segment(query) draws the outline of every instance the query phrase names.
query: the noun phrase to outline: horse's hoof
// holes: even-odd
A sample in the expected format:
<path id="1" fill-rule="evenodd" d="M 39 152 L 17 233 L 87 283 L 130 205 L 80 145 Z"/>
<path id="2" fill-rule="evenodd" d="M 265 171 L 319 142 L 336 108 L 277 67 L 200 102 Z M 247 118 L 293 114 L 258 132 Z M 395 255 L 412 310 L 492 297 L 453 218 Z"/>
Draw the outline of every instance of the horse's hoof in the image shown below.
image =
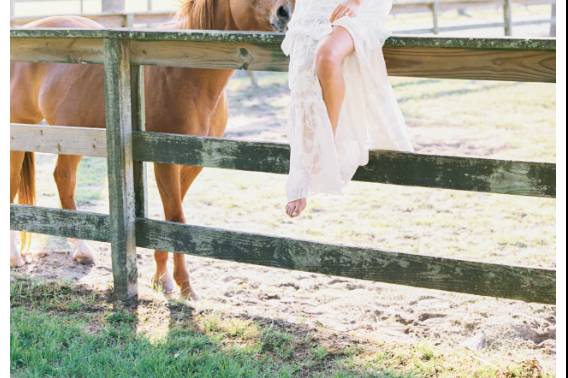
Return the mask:
<path id="1" fill-rule="evenodd" d="M 26 264 L 26 262 L 22 256 L 18 255 L 19 256 L 10 256 L 10 266 L 11 268 L 15 268 L 20 267 Z"/>
<path id="2" fill-rule="evenodd" d="M 181 291 L 181 297 L 187 300 L 197 301 L 199 300 L 199 296 L 194 292 L 189 283 L 184 284 L 180 285 Z"/>
<path id="3" fill-rule="evenodd" d="M 94 264 L 94 257 L 92 252 L 88 245 L 84 241 L 80 240 L 73 240 L 72 243 L 74 247 L 72 255 L 72 259 L 77 263 L 84 265 L 90 265 Z"/>
<path id="4" fill-rule="evenodd" d="M 174 284 L 172 279 L 169 274 L 165 274 L 158 277 L 156 274 L 152 280 L 152 286 L 155 290 L 160 291 L 161 291 L 165 294 L 170 294 L 173 292 L 174 288 Z"/>
<path id="5" fill-rule="evenodd" d="M 94 263 L 94 259 L 91 253 L 90 252 L 80 251 L 75 251 L 72 256 L 73 261 L 80 264 L 85 265 L 93 265 Z"/>

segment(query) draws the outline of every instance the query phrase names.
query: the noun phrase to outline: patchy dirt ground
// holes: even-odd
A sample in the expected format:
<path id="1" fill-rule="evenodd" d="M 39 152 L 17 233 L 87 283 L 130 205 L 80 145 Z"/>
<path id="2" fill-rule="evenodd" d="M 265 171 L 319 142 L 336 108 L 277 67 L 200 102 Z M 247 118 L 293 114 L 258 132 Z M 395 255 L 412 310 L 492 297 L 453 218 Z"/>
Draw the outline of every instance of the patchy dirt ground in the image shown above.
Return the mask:
<path id="1" fill-rule="evenodd" d="M 185 205 L 189 223 L 361 246 L 371 246 L 382 249 L 510 264 L 555 268 L 555 200 L 402 187 L 352 182 L 343 196 L 323 196 L 312 199 L 309 209 L 301 219 L 292 222 L 283 215 L 285 176 L 208 169 L 202 174 L 191 189 Z M 462 348 L 470 348 L 482 362 L 491 365 L 536 358 L 547 372 L 554 372 L 555 354 L 555 307 L 369 282 L 188 257 L 193 286 L 202 299 L 192 304 L 196 309 L 249 318 L 265 318 L 324 330 L 369 342 L 397 342 L 413 344 L 424 340 L 456 354 Z M 554 87 L 546 85 L 463 81 L 392 79 L 418 152 L 546 161 L 554 161 Z M 232 138 L 283 141 L 288 98 L 284 74 L 259 75 L 260 89 L 252 88 L 246 76 L 237 76 L 230 85 L 231 120 L 227 135 Z M 71 262 L 69 245 L 62 239 L 34 235 L 31 263 L 13 271 L 14 275 L 57 280 L 66 279 L 100 291 L 105 290 L 112 284 L 110 250 L 105 243 L 89 243 L 96 250 L 96 265 L 78 266 Z M 84 159 L 79 174 L 78 204 L 81 210 L 108 212 L 104 159 Z M 39 206 L 59 206 L 51 174 L 54 156 L 38 155 L 38 182 Z M 154 265 L 151 251 L 139 249 L 139 279 L 142 298 L 163 301 L 163 295 L 152 290 L 149 285 Z M 150 217 L 160 219 L 162 214 L 152 174 L 149 169 Z"/>

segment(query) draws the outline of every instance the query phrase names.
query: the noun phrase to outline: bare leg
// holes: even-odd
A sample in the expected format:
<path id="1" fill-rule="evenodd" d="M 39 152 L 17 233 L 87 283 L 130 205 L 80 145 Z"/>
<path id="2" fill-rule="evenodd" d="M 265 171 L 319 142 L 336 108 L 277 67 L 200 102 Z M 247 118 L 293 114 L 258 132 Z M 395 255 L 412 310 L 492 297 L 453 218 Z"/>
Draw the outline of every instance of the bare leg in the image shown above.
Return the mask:
<path id="1" fill-rule="evenodd" d="M 76 177 L 79 164 L 82 157 L 75 155 L 59 155 L 57 161 L 54 173 L 54 178 L 58 189 L 61 205 L 63 209 L 75 210 L 77 209 L 74 197 L 76 186 Z M 70 238 L 69 240 L 73 248 L 72 259 L 81 264 L 94 264 L 94 259 L 93 254 L 90 248 L 86 242 L 78 239 Z"/>
<path id="2" fill-rule="evenodd" d="M 354 43 L 350 34 L 344 27 L 334 27 L 332 32 L 321 41 L 316 52 L 315 61 L 317 74 L 322 90 L 322 94 L 334 135 L 337 128 L 340 113 L 345 93 L 345 85 L 341 70 L 343 59 L 354 51 Z M 305 209 L 307 202 L 305 198 L 302 198 L 289 202 L 286 207 L 286 213 L 291 217 L 296 217 Z"/>

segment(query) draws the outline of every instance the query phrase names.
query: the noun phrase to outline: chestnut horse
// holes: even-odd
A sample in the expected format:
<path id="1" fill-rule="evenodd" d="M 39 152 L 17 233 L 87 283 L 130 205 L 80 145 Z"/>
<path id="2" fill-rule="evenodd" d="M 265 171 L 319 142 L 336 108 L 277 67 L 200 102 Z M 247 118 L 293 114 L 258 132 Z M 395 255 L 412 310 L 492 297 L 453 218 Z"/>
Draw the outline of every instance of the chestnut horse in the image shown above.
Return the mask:
<path id="1" fill-rule="evenodd" d="M 105 128 L 103 67 L 99 65 L 28 63 L 12 63 L 11 68 L 11 123 L 38 124 L 43 120 L 52 125 Z M 228 116 L 225 89 L 234 69 L 195 69 L 154 66 L 147 66 L 144 73 L 146 130 L 160 132 L 218 137 L 224 134 Z M 269 31 L 284 31 L 293 12 L 294 0 L 185 0 L 173 23 L 160 29 L 199 29 Z M 155 163 L 154 170 L 166 220 L 185 223 L 182 201 L 190 186 L 203 167 Z M 11 151 L 10 188 L 11 204 L 18 194 L 19 203 L 34 204 L 34 158 L 31 152 Z M 74 197 L 77 169 L 82 156 L 59 154 L 54 173 L 62 208 L 76 210 Z M 71 16 L 67 17 L 50 17 L 29 23 L 24 27 L 88 28 L 93 29 L 103 28 L 100 24 L 86 18 Z M 174 253 L 173 277 L 185 298 L 195 298 L 190 282 L 184 254 Z M 167 270 L 168 251 L 155 250 L 156 270 L 152 283 L 167 292 L 173 291 L 173 282 Z M 79 263 L 93 263 L 93 255 L 85 241 L 71 239 L 73 260 Z M 19 266 L 26 263 L 15 243 L 16 233 L 12 231 L 11 266 Z"/>

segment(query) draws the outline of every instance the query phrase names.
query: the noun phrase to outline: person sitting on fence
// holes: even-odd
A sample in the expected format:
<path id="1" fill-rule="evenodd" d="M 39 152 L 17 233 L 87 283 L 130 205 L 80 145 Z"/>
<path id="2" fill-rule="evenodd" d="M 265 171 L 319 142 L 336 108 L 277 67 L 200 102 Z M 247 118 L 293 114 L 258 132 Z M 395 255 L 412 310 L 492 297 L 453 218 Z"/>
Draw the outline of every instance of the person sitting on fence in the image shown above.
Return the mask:
<path id="1" fill-rule="evenodd" d="M 290 57 L 289 70 L 289 86 L 291 94 L 287 132 L 291 148 L 290 168 L 286 186 L 288 201 L 285 212 L 292 217 L 296 217 L 305 209 L 308 196 L 318 193 L 340 193 L 342 188 L 350 181 L 359 166 L 367 164 L 370 149 L 382 149 L 406 151 L 413 150 L 402 113 L 388 79 L 382 49 L 384 42 L 392 34 L 385 24 L 392 5 L 392 0 L 297 0 L 294 12 L 281 47 L 284 53 Z"/>

